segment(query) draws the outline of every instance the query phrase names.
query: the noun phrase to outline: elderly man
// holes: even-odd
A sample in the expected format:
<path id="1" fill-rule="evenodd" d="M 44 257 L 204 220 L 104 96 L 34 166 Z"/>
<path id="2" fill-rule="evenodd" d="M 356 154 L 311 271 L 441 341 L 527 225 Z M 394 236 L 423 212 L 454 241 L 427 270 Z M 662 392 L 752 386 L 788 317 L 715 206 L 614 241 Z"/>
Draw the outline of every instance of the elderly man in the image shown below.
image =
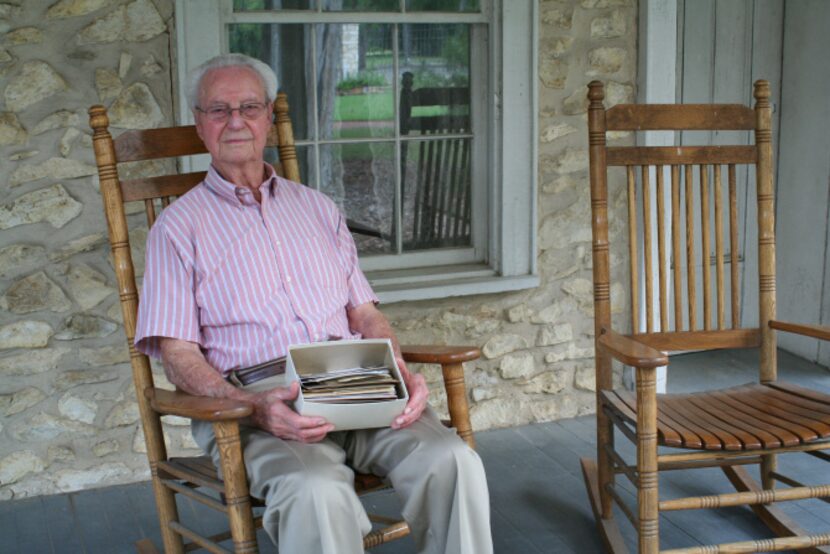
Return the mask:
<path id="1" fill-rule="evenodd" d="M 283 553 L 362 553 L 362 538 L 372 527 L 354 489 L 352 468 L 388 477 L 402 501 L 403 511 L 420 552 L 485 554 L 492 551 L 488 495 L 482 464 L 476 453 L 441 424 L 427 403 L 428 391 L 422 375 L 410 373 L 401 359 L 397 360 L 411 397 L 390 428 L 334 432 L 332 424 L 319 417 L 302 417 L 288 406 L 298 393 L 297 384 L 256 393 L 237 388 L 224 379 L 229 371 L 285 355 L 288 345 L 338 338 L 390 338 L 399 359 L 401 355 L 389 323 L 375 306 L 378 301 L 358 266 L 356 249 L 340 211 L 324 194 L 278 177 L 262 158 L 277 86 L 274 72 L 260 61 L 239 54 L 213 58 L 192 72 L 187 87 L 198 133 L 211 155 L 211 165 L 204 181 L 165 210 L 151 230 L 136 335 L 136 348 L 163 361 L 168 380 L 190 394 L 243 400 L 253 405 L 252 425 L 241 427 L 243 452 L 252 495 L 265 499 L 264 527 Z M 192 421 L 193 437 L 218 465 L 218 449 L 209 423 Z"/>

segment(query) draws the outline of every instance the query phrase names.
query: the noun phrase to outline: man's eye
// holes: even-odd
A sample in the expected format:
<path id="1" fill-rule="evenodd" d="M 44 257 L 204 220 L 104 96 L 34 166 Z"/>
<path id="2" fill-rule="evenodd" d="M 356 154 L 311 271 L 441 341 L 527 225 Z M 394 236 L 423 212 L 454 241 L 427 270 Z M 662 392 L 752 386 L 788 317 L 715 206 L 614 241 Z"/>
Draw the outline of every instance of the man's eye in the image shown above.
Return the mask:
<path id="1" fill-rule="evenodd" d="M 227 112 L 227 108 L 223 107 L 215 106 L 216 107 L 212 107 L 208 108 L 207 113 L 210 115 L 218 115 L 223 114 Z"/>

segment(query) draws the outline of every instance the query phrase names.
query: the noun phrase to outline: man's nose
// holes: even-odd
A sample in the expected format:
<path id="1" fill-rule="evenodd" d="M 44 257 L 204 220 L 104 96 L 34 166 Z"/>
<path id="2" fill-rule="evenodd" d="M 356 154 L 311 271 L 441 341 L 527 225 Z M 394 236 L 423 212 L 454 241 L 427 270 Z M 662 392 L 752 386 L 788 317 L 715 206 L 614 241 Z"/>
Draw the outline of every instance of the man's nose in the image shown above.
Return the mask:
<path id="1" fill-rule="evenodd" d="M 235 109 L 230 112 L 228 119 L 227 126 L 234 128 L 240 128 L 244 126 L 244 120 L 239 109 Z"/>

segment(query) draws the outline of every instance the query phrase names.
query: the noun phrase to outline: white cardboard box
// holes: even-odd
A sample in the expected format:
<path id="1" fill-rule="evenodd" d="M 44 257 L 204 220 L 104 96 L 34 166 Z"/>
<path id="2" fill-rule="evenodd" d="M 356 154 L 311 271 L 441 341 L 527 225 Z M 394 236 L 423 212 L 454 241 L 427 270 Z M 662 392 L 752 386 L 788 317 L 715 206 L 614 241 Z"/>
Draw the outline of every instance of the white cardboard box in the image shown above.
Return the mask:
<path id="1" fill-rule="evenodd" d="M 304 399 L 301 390 L 294 404 L 295 410 L 303 416 L 320 416 L 335 425 L 335 430 L 342 430 L 384 427 L 390 426 L 395 417 L 402 413 L 408 400 L 408 393 L 396 363 L 391 344 L 390 339 L 364 339 L 348 341 L 335 341 L 289 346 L 286 361 L 286 384 L 300 380 L 300 375 L 317 373 L 339 369 L 382 364 L 390 368 L 399 383 L 397 387 L 398 399 L 380 402 L 339 404 L 331 404 L 316 402 Z"/>

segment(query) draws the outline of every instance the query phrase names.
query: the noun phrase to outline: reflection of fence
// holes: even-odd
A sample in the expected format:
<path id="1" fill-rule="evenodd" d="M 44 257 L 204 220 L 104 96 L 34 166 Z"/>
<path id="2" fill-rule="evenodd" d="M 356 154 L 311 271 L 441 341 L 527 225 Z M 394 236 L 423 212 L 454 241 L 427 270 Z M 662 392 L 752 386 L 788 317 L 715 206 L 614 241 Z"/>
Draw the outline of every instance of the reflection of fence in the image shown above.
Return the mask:
<path id="1" fill-rule="evenodd" d="M 457 35 L 460 26 L 451 24 L 400 24 L 402 57 L 434 57 L 441 56 L 445 45 L 450 36 Z M 366 39 L 366 52 L 392 51 L 392 36 L 389 26 L 377 24 L 365 25 Z"/>

